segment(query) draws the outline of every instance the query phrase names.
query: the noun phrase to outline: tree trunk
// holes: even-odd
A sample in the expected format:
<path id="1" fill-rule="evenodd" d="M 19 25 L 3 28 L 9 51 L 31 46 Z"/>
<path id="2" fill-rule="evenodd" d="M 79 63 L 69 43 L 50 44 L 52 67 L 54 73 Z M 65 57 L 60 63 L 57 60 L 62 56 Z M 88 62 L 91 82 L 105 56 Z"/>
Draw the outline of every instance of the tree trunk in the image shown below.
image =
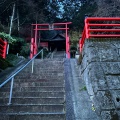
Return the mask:
<path id="1" fill-rule="evenodd" d="M 14 16 L 15 10 L 15 4 L 14 2 L 13 9 L 13 10 L 10 22 L 10 23 L 9 36 L 11 36 L 11 34 L 13 23 Z M 7 50 L 7 55 L 9 52 L 9 45 L 8 43 Z"/>
<path id="2" fill-rule="evenodd" d="M 11 36 L 11 34 L 13 23 L 14 16 L 15 10 L 15 4 L 14 2 L 13 9 L 13 10 L 10 23 L 9 35 Z"/>

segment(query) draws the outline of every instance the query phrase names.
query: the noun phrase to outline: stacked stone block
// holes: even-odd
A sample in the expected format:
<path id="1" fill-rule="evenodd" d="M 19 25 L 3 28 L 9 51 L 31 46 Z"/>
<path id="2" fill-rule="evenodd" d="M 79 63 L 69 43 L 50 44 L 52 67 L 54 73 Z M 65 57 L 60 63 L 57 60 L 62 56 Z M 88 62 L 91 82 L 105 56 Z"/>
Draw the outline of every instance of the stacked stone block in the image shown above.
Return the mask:
<path id="1" fill-rule="evenodd" d="M 86 40 L 83 51 L 82 56 L 81 71 L 82 78 L 85 82 L 87 87 L 88 92 L 93 103 L 95 107 L 95 110 L 102 120 L 120 120 L 120 39 L 112 39 L 106 38 L 108 39 L 92 39 Z"/>

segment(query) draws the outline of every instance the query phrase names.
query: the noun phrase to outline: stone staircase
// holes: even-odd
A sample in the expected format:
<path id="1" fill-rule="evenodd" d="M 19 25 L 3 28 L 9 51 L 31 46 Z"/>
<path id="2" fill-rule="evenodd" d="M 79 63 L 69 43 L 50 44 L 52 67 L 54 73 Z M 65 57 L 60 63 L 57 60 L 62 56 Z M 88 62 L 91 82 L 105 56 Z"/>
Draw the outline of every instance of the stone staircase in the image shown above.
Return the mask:
<path id="1" fill-rule="evenodd" d="M 10 83 L 6 84 L 5 86 L 0 89 L 0 120 L 64 120 L 66 119 L 65 108 L 65 88 L 64 74 L 64 70 L 63 59 L 47 59 L 43 60 L 35 59 L 35 63 L 34 72 L 32 75 L 31 70 L 31 65 L 30 65 L 22 71 L 15 77 L 14 84 L 13 92 L 12 103 L 11 105 L 7 105 L 8 101 L 10 87 Z"/>
<path id="2" fill-rule="evenodd" d="M 66 58 L 66 54 L 65 51 L 56 51 L 53 56 L 53 58 Z"/>

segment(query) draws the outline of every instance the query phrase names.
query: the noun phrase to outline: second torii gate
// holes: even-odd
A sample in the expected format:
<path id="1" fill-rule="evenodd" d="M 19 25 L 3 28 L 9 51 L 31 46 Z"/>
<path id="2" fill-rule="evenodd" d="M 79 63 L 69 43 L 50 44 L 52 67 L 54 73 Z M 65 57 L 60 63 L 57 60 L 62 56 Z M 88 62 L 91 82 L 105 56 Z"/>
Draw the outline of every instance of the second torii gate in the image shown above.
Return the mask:
<path id="1" fill-rule="evenodd" d="M 32 24 L 33 34 L 31 40 L 31 49 L 30 58 L 31 58 L 37 53 L 38 49 L 37 43 L 38 35 L 38 31 L 42 31 L 43 29 L 43 31 L 48 30 L 65 30 L 66 42 L 66 58 L 70 58 L 70 40 L 68 34 L 68 29 L 69 31 L 68 25 L 72 23 L 71 22 L 67 22 L 65 23 L 60 23 L 46 24 Z"/>

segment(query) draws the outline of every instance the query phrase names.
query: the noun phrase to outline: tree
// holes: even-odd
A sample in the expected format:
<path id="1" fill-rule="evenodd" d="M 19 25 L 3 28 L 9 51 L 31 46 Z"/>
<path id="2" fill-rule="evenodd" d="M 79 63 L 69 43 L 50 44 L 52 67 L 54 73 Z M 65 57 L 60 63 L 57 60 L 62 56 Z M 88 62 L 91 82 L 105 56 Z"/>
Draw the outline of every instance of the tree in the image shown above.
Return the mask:
<path id="1" fill-rule="evenodd" d="M 120 14 L 120 1 L 118 0 L 95 0 L 97 4 L 98 8 L 95 12 L 94 16 L 107 17 L 118 17 Z"/>
<path id="2" fill-rule="evenodd" d="M 71 0 L 67 1 L 69 0 L 63 0 L 63 2 L 61 2 L 63 7 L 63 12 L 62 17 L 64 21 L 72 21 L 74 17 L 75 17 L 77 12 L 79 11 L 81 3 L 80 0 L 75 0 L 77 1 Z"/>
<path id="3" fill-rule="evenodd" d="M 91 16 L 97 8 L 97 5 L 95 1 L 93 0 L 78 0 L 74 1 L 76 0 L 72 0 L 66 1 L 68 0 L 64 0 L 60 3 L 62 3 L 63 9 L 62 20 L 65 21 L 70 21 L 74 24 L 72 24 L 72 29 L 76 30 L 83 29 L 84 24 L 84 20 L 86 15 Z"/>
<path id="4" fill-rule="evenodd" d="M 90 17 L 94 15 L 94 13 L 97 9 L 97 5 L 95 1 L 93 0 L 89 0 L 91 1 L 87 0 L 82 3 L 84 4 L 81 4 L 80 8 L 75 17 L 73 21 L 73 25 L 77 28 L 75 29 L 79 29 L 83 30 L 84 26 L 84 21 L 86 17 Z"/>

